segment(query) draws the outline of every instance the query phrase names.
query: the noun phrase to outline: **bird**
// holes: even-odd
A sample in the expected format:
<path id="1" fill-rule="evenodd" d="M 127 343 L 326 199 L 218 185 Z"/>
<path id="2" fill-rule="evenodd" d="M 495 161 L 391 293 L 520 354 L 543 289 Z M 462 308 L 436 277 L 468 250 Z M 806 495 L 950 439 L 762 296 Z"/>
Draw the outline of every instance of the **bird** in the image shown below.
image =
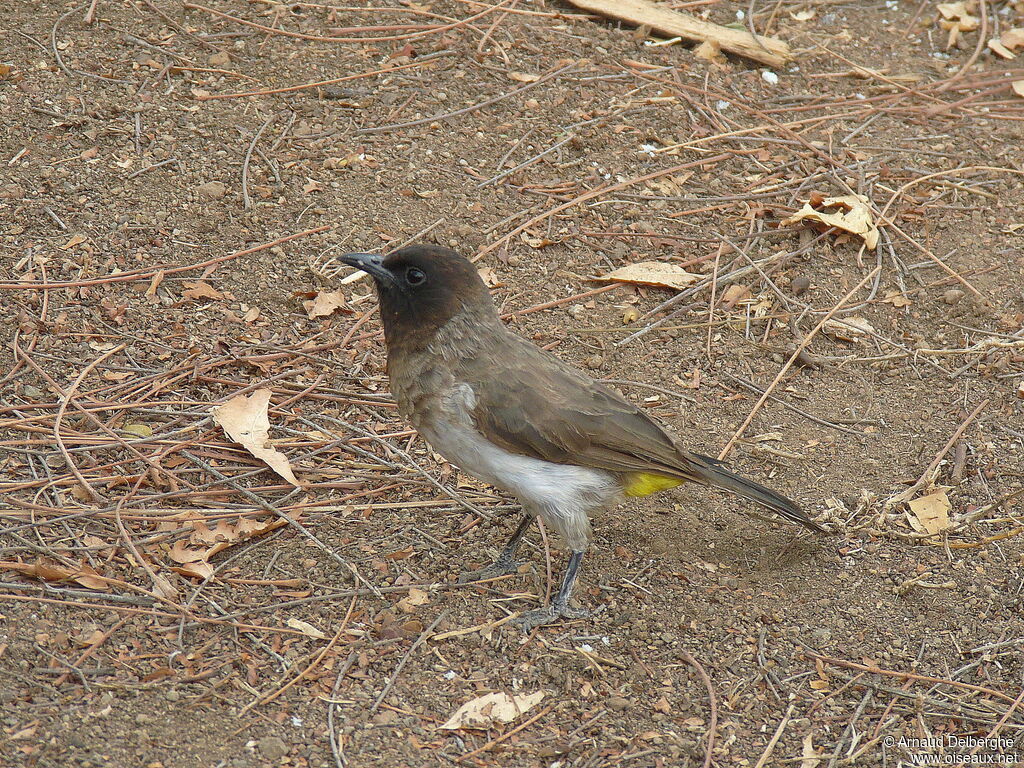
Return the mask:
<path id="1" fill-rule="evenodd" d="M 569 554 L 559 590 L 546 606 L 522 613 L 514 622 L 524 630 L 591 614 L 571 600 L 582 560 L 592 537 L 591 517 L 618 505 L 628 497 L 642 497 L 688 482 L 725 489 L 817 532 L 827 532 L 788 497 L 730 471 L 718 460 L 689 451 L 663 425 L 614 390 L 509 329 L 500 318 L 490 293 L 474 265 L 454 250 L 431 244 L 413 244 L 385 254 L 355 252 L 338 257 L 340 261 L 370 275 L 375 285 L 387 350 L 387 374 L 399 411 L 436 452 L 463 471 L 516 497 L 524 514 L 511 539 L 491 565 L 459 577 L 461 582 L 483 580 L 518 571 L 517 549 L 536 517 L 561 535 Z"/>

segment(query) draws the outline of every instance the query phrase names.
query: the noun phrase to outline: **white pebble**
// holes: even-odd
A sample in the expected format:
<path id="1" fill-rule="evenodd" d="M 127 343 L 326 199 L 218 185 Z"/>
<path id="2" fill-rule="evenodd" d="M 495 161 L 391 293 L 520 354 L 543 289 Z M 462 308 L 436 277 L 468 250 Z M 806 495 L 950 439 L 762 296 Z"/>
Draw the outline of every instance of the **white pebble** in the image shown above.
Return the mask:
<path id="1" fill-rule="evenodd" d="M 770 70 L 764 70 L 761 74 L 761 78 L 767 83 L 771 85 L 775 85 L 779 83 L 779 78 L 777 74 Z"/>

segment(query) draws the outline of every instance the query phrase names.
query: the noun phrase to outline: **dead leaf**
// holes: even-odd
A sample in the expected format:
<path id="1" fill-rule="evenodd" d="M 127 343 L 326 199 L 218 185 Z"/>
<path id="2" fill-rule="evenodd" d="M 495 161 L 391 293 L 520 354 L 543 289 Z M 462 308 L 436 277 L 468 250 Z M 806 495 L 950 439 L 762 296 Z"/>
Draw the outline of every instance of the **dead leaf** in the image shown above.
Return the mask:
<path id="1" fill-rule="evenodd" d="M 153 428 L 145 424 L 137 423 L 128 423 L 123 426 L 120 431 L 141 438 L 148 438 L 153 436 Z"/>
<path id="2" fill-rule="evenodd" d="M 801 22 L 807 21 L 814 18 L 816 14 L 815 10 L 812 8 L 799 11 L 794 13 L 790 11 L 790 16 L 795 20 Z"/>
<path id="3" fill-rule="evenodd" d="M 301 620 L 296 618 L 289 618 L 286 622 L 287 626 L 315 639 L 326 639 L 327 635 L 323 632 L 307 622 Z"/>
<path id="4" fill-rule="evenodd" d="M 697 45 L 693 50 L 693 54 L 696 58 L 718 64 L 726 63 L 726 58 L 722 53 L 719 45 L 712 40 L 706 40 Z"/>
<path id="5" fill-rule="evenodd" d="M 914 516 L 911 520 L 911 524 L 922 533 L 935 534 L 948 529 L 950 524 L 948 513 L 952 505 L 944 489 L 940 489 L 929 494 L 907 502 Z M 914 525 L 916 517 L 918 525 Z"/>
<path id="6" fill-rule="evenodd" d="M 993 38 L 987 41 L 987 44 L 989 48 L 998 55 L 1005 59 L 1015 59 L 1016 54 L 1005 46 L 999 38 Z"/>
<path id="7" fill-rule="evenodd" d="M 821 756 L 825 749 L 816 750 L 813 743 L 813 733 L 808 733 L 805 737 L 802 743 L 802 751 L 801 760 L 799 768 L 816 768 L 821 761 Z"/>
<path id="8" fill-rule="evenodd" d="M 224 294 L 203 281 L 183 283 L 186 289 L 182 294 L 183 298 L 196 300 L 200 299 L 223 300 Z"/>
<path id="9" fill-rule="evenodd" d="M 68 250 L 87 241 L 87 237 L 78 233 L 70 238 L 68 242 L 59 247 L 63 250 Z"/>
<path id="10" fill-rule="evenodd" d="M 181 575 L 206 580 L 214 574 L 214 568 L 207 562 L 212 556 L 241 542 L 270 532 L 288 523 L 284 518 L 273 518 L 255 519 L 241 516 L 234 524 L 224 519 L 219 520 L 214 528 L 210 529 L 202 519 L 190 520 L 193 530 L 188 541 L 180 540 L 174 543 L 168 551 L 168 556 L 180 566 L 172 569 Z"/>
<path id="11" fill-rule="evenodd" d="M 1011 82 L 1011 87 L 1014 93 L 1019 96 L 1024 97 L 1024 80 L 1019 80 Z"/>
<path id="12" fill-rule="evenodd" d="M 966 25 L 962 28 L 966 31 L 976 28 L 978 24 L 978 19 L 969 12 L 967 8 L 967 3 L 963 0 L 958 0 L 957 2 L 936 4 L 937 9 L 943 18 L 952 21 L 958 21 Z"/>
<path id="13" fill-rule="evenodd" d="M 1014 27 L 1002 33 L 999 39 L 1000 43 L 1007 48 L 1015 51 L 1019 48 L 1024 48 L 1024 27 Z"/>
<path id="14" fill-rule="evenodd" d="M 720 300 L 723 306 L 731 310 L 738 302 L 746 298 L 750 297 L 751 293 L 749 286 L 737 284 L 734 283 L 728 286 L 722 294 Z"/>
<path id="15" fill-rule="evenodd" d="M 19 572 L 26 576 L 49 582 L 57 582 L 72 581 L 91 589 L 102 591 L 109 591 L 110 587 L 108 581 L 100 576 L 92 567 L 84 564 L 74 569 L 38 558 L 34 563 L 26 563 L 18 561 L 0 561 L 0 570 L 11 570 Z"/>
<path id="16" fill-rule="evenodd" d="M 854 194 L 845 196 L 826 198 L 821 201 L 822 207 L 834 207 L 843 209 L 834 213 L 815 210 L 809 202 L 793 215 L 783 220 L 780 224 L 786 226 L 808 219 L 858 235 L 863 238 L 866 246 L 873 251 L 877 247 L 879 236 L 878 230 L 874 223 L 869 199 L 862 195 Z"/>
<path id="17" fill-rule="evenodd" d="M 271 393 L 270 389 L 259 389 L 251 395 L 238 395 L 232 398 L 223 405 L 212 408 L 212 415 L 214 420 L 232 440 L 242 445 L 255 457 L 263 461 L 288 482 L 298 487 L 300 485 L 295 476 L 285 455 L 268 445 L 269 427 L 268 409 Z"/>
<path id="18" fill-rule="evenodd" d="M 405 613 L 414 613 L 415 607 L 429 603 L 429 596 L 426 591 L 415 587 L 411 587 L 407 596 L 398 601 L 397 605 L 398 609 Z"/>
<path id="19" fill-rule="evenodd" d="M 536 82 L 541 76 L 536 74 L 517 72 L 513 71 L 508 73 L 509 78 L 517 82 L 528 83 Z"/>
<path id="20" fill-rule="evenodd" d="M 511 696 L 503 692 L 491 693 L 474 699 L 462 705 L 440 728 L 449 730 L 464 729 L 486 729 L 497 723 L 510 723 L 536 705 L 545 697 L 545 691 L 538 691 L 532 694 Z"/>
<path id="21" fill-rule="evenodd" d="M 500 279 L 492 268 L 486 266 L 478 269 L 478 273 L 487 287 L 492 288 L 503 285 Z"/>
<path id="22" fill-rule="evenodd" d="M 849 317 L 841 320 L 831 319 L 824 323 L 822 330 L 826 333 L 840 340 L 852 342 L 859 341 L 875 332 L 874 328 L 867 319 L 860 317 Z"/>
<path id="23" fill-rule="evenodd" d="M 307 312 L 307 316 L 311 319 L 328 316 L 339 310 L 347 309 L 346 299 L 342 290 L 338 289 L 333 291 L 324 291 L 317 293 L 314 299 L 303 302 L 303 307 Z"/>
<path id="24" fill-rule="evenodd" d="M 165 276 L 165 270 L 161 269 L 154 276 L 144 295 L 148 298 L 152 298 L 156 296 L 156 293 Z"/>
<path id="25" fill-rule="evenodd" d="M 968 10 L 966 1 L 961 0 L 953 3 L 941 3 L 936 6 L 942 17 L 939 21 L 939 25 L 942 29 L 950 31 L 947 41 L 947 49 L 956 45 L 962 32 L 972 31 L 978 28 L 979 19 Z"/>
<path id="26" fill-rule="evenodd" d="M 646 285 L 676 290 L 681 290 L 699 280 L 701 275 L 690 273 L 676 265 L 659 262 L 638 262 L 615 270 L 595 279 L 604 282 L 616 282 Z"/>
<path id="27" fill-rule="evenodd" d="M 534 249 L 540 249 L 552 245 L 557 244 L 557 242 L 546 237 L 538 237 L 530 236 L 524 231 L 520 236 L 521 240 L 530 247 Z"/>
<path id="28" fill-rule="evenodd" d="M 904 294 L 899 291 L 891 291 L 886 294 L 885 298 L 880 301 L 883 303 L 888 303 L 897 308 L 901 308 L 911 306 L 913 302 Z"/>

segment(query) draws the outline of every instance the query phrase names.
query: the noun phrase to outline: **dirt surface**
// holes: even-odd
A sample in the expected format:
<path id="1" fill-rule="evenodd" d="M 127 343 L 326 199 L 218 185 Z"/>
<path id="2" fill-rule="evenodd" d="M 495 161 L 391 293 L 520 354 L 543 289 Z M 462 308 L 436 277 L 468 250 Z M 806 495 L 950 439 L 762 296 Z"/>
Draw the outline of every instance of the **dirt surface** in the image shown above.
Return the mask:
<path id="1" fill-rule="evenodd" d="M 1024 77 L 1021 61 L 998 58 L 982 43 L 1024 23 L 1021 3 L 985 2 L 950 50 L 934 3 L 683 3 L 716 23 L 748 24 L 789 41 L 796 61 L 778 70 L 695 52 L 550 2 L 392 2 L 365 11 L 303 3 L 102 1 L 81 6 L 21 0 L 5 4 L 0 44 L 0 570 L 0 763 L 12 766 L 767 766 L 901 765 L 924 753 L 1009 763 L 1024 758 L 1021 481 L 1024 464 L 1024 101 L 1009 84 Z M 577 597 L 597 615 L 522 635 L 504 620 L 542 601 L 565 561 L 558 542 L 532 532 L 522 573 L 480 586 L 456 585 L 458 573 L 493 558 L 516 523 L 512 504 L 436 457 L 400 420 L 387 393 L 383 345 L 370 286 L 332 259 L 346 250 L 385 250 L 416 239 L 441 243 L 476 257 L 514 329 L 618 387 L 667 423 L 691 449 L 714 455 L 735 436 L 729 464 L 796 499 L 835 534 L 821 537 L 756 517 L 737 499 L 690 487 L 631 502 L 599 521 Z M 294 489 L 212 422 L 211 405 L 269 388 L 271 437 L 304 485 Z M 881 234 L 874 251 L 857 235 L 784 220 L 810 199 L 862 193 Z M 439 728 L 463 703 L 493 692 L 544 697 L 510 722 L 453 730 Z M 640 260 L 683 266 L 701 279 L 684 292 L 591 280 Z M 935 743 L 991 735 L 992 743 L 935 747 Z"/>

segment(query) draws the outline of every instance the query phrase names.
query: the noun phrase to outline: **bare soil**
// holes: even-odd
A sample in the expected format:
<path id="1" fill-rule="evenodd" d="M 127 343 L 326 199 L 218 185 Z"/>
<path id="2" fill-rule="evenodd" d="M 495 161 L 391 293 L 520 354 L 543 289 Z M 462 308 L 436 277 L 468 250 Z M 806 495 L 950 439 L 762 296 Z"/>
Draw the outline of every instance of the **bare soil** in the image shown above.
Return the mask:
<path id="1" fill-rule="evenodd" d="M 934 3 L 689 3 L 691 12 L 786 38 L 796 60 L 775 72 L 734 57 L 713 59 L 554 2 L 391 1 L 364 11 L 309 3 L 102 1 L 85 5 L 18 0 L 4 5 L 0 51 L 0 707 L 0 763 L 12 766 L 639 766 L 896 765 L 924 752 L 966 755 L 971 748 L 915 746 L 911 739 L 1002 736 L 975 757 L 1024 756 L 1022 480 L 1024 447 L 1024 100 L 1010 87 L 1024 72 L 983 45 L 1024 21 L 1020 2 L 985 2 L 973 12 L 985 21 L 950 49 Z M 504 620 L 543 601 L 565 561 L 558 542 L 532 532 L 522 573 L 483 585 L 456 585 L 458 573 L 493 558 L 516 523 L 513 504 L 442 461 L 401 422 L 387 393 L 383 344 L 370 286 L 331 259 L 346 250 L 385 250 L 413 240 L 436 241 L 476 257 L 512 327 L 640 401 L 696 451 L 717 455 L 772 387 L 728 457 L 733 467 L 795 498 L 835 534 L 821 537 L 754 516 L 740 500 L 684 487 L 625 505 L 598 523 L 578 597 L 596 616 L 521 634 Z M 212 405 L 269 387 L 271 436 L 304 485 L 293 489 L 211 421 Z M 876 251 L 852 233 L 781 222 L 808 200 L 862 193 L 882 234 Z M 666 309 L 674 290 L 593 282 L 594 277 L 640 260 L 676 264 L 711 280 Z M 439 729 L 459 706 L 485 693 L 546 694 L 513 722 L 479 729 Z M 827 325 L 773 387 L 796 348 L 830 311 L 868 331 Z M 315 318 L 304 303 L 340 290 L 345 306 Z"/>

